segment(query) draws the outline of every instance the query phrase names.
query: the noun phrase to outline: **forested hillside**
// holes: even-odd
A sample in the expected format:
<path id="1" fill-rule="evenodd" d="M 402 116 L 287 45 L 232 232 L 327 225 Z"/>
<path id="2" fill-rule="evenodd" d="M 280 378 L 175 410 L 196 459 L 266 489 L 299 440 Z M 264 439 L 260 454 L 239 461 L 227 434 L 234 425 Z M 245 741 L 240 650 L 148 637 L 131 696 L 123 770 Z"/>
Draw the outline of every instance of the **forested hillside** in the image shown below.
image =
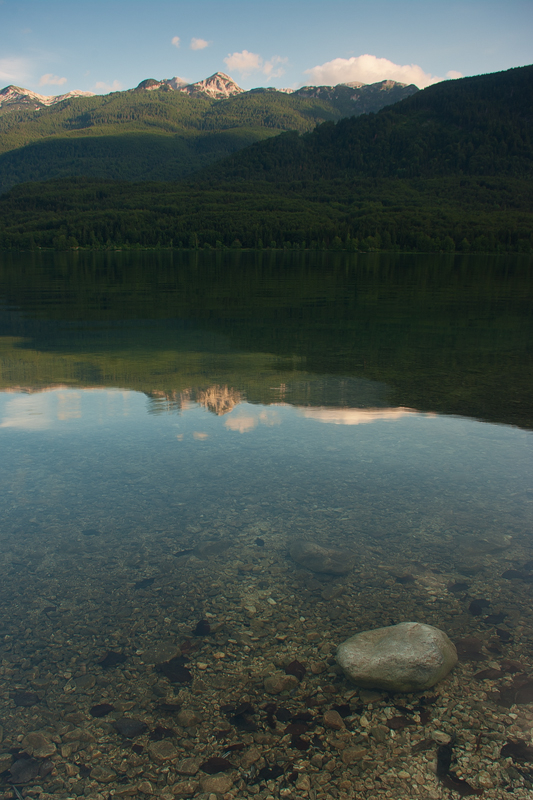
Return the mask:
<path id="1" fill-rule="evenodd" d="M 307 135 L 288 133 L 273 140 L 253 146 L 202 174 L 200 178 L 207 181 L 232 180 L 285 180 L 352 179 L 356 177 L 409 178 L 460 175 L 506 175 L 519 177 L 533 174 L 533 65 L 500 73 L 444 82 L 432 86 L 393 106 L 386 108 L 375 114 L 323 124 Z"/>
<path id="2" fill-rule="evenodd" d="M 255 90 L 219 100 L 200 94 L 193 96 L 166 89 L 118 92 L 103 96 L 76 97 L 37 111 L 27 109 L 0 114 L 0 193 L 21 182 L 71 176 L 110 177 L 119 180 L 178 180 L 252 143 L 288 130 L 309 132 L 320 122 L 338 120 L 344 116 L 382 107 L 417 90 L 400 84 L 378 85 L 352 91 L 346 86 L 335 87 L 326 92 L 289 93 Z"/>

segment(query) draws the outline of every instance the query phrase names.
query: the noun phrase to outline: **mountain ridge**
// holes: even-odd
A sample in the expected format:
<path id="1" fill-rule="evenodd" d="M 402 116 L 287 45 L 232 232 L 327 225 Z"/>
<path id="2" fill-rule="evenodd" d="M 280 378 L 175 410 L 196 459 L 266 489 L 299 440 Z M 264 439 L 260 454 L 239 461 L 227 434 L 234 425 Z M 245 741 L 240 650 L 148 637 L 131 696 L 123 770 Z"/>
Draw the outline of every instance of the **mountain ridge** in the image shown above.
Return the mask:
<path id="1" fill-rule="evenodd" d="M 145 79 L 134 88 L 120 91 L 133 92 L 163 90 L 180 92 L 194 97 L 202 95 L 217 99 L 226 99 L 235 95 L 250 92 L 256 93 L 264 91 L 285 93 L 309 97 L 327 93 L 330 97 L 336 89 L 346 87 L 350 89 L 361 90 L 363 94 L 372 87 L 379 87 L 383 92 L 395 89 L 407 89 L 410 95 L 420 90 L 413 84 L 406 84 L 390 80 L 386 80 L 370 84 L 359 82 L 350 82 L 333 85 L 307 85 L 296 89 L 269 87 L 258 87 L 248 90 L 243 89 L 228 75 L 219 71 L 204 79 L 191 83 L 177 76 L 172 78 L 159 80 L 151 78 Z M 0 91 L 0 113 L 10 110 L 16 110 L 33 105 L 35 110 L 57 104 L 74 97 L 106 97 L 117 92 L 100 95 L 88 91 L 74 90 L 64 94 L 47 96 L 15 85 L 8 85 Z"/>

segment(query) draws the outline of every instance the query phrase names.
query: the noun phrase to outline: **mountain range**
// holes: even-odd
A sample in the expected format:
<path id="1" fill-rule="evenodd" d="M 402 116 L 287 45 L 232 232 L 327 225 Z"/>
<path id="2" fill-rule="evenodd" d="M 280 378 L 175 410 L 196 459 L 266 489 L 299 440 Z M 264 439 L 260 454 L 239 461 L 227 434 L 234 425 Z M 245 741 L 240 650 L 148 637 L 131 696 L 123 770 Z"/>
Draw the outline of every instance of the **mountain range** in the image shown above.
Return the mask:
<path id="1" fill-rule="evenodd" d="M 374 84 L 365 84 L 361 82 L 351 82 L 330 86 L 307 86 L 297 89 L 285 88 L 261 87 L 249 90 L 254 93 L 277 92 L 306 97 L 320 97 L 334 102 L 339 94 L 344 97 L 350 96 L 357 113 L 365 113 L 369 110 L 375 111 L 387 104 L 395 102 L 418 91 L 414 84 L 408 85 L 389 80 L 385 80 Z M 134 88 L 126 91 L 137 92 L 158 90 L 179 92 L 194 97 L 207 97 L 218 100 L 227 99 L 235 95 L 247 93 L 226 73 L 218 72 L 209 77 L 192 84 L 177 76 L 170 79 L 157 80 L 149 78 L 142 81 Z M 95 97 L 94 92 L 74 90 L 64 94 L 48 96 L 17 86 L 9 85 L 0 91 L 0 114 L 16 110 L 38 110 L 77 97 Z M 361 112 L 361 105 L 368 105 L 373 107 Z M 104 98 L 110 95 L 97 95 Z"/>
<path id="2" fill-rule="evenodd" d="M 103 95 L 75 92 L 50 98 L 12 85 L 0 91 L 0 193 L 21 182 L 79 175 L 129 180 L 178 180 L 252 143 L 289 130 L 310 131 L 320 123 L 373 112 L 418 92 L 417 86 L 385 81 L 374 84 L 341 84 L 337 86 L 306 87 L 293 91 L 260 88 L 245 92 L 228 75 L 217 73 L 204 80 L 190 85 L 178 78 L 161 81 L 146 79 L 134 89 Z"/>
<path id="3" fill-rule="evenodd" d="M 12 149 L 0 156 L 0 180 L 14 188 L 0 197 L 0 247 L 109 248 L 259 248 L 367 251 L 376 249 L 433 252 L 533 252 L 533 65 L 497 73 L 441 82 L 370 114 L 341 114 L 347 104 L 352 111 L 358 86 L 316 87 L 289 93 L 268 90 L 240 92 L 220 101 L 198 91 L 147 86 L 102 97 L 74 97 L 36 112 L 14 111 L 0 116 L 1 144 Z"/>

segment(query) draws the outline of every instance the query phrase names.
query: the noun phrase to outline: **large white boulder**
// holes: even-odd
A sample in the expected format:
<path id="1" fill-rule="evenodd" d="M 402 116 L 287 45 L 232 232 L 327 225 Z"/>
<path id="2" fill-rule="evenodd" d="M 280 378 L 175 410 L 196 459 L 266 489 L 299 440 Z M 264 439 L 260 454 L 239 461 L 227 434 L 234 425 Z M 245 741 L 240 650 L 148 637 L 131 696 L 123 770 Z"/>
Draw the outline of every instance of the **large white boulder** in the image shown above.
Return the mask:
<path id="1" fill-rule="evenodd" d="M 396 625 L 362 632 L 349 638 L 338 647 L 336 657 L 338 663 L 348 678 L 361 687 L 386 689 L 390 691 L 411 692 L 424 691 L 443 679 L 455 665 L 458 659 L 456 648 L 445 633 L 433 626 L 414 622 L 404 622 Z"/>

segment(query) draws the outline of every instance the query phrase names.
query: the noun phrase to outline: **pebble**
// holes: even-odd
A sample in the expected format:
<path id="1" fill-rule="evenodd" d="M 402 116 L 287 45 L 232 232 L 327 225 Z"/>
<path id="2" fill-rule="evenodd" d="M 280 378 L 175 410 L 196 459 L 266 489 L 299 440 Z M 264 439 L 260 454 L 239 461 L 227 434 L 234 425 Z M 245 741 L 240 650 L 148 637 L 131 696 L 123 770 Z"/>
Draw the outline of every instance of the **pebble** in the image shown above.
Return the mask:
<path id="1" fill-rule="evenodd" d="M 150 745 L 148 749 L 155 761 L 162 762 L 174 759 L 178 756 L 178 752 L 174 744 L 169 739 L 164 739 Z"/>
<path id="2" fill-rule="evenodd" d="M 29 755 L 38 758 L 46 758 L 56 753 L 56 745 L 40 732 L 29 732 L 22 740 L 21 745 Z"/>
<path id="3" fill-rule="evenodd" d="M 178 764 L 176 768 L 178 773 L 192 776 L 198 773 L 202 759 L 192 757 L 181 760 Z"/>
<path id="4" fill-rule="evenodd" d="M 350 765 L 355 762 L 360 760 L 369 752 L 367 748 L 363 747 L 347 747 L 341 751 L 341 756 L 342 762 L 346 765 Z"/>
<path id="5" fill-rule="evenodd" d="M 177 714 L 176 719 L 177 723 L 182 727 L 193 727 L 201 722 L 201 718 L 195 711 L 188 709 L 183 709 Z"/>
<path id="6" fill-rule="evenodd" d="M 199 786 L 198 782 L 186 781 L 178 781 L 172 785 L 172 792 L 175 797 L 191 797 L 197 793 Z"/>
<path id="7" fill-rule="evenodd" d="M 338 712 L 334 710 L 330 709 L 325 712 L 323 716 L 323 723 L 325 727 L 335 730 L 341 730 L 345 728 L 345 725 L 342 718 Z"/>
<path id="8" fill-rule="evenodd" d="M 299 685 L 298 679 L 292 675 L 287 675 L 281 672 L 277 672 L 272 675 L 268 676 L 264 679 L 264 688 L 267 693 L 272 694 L 279 694 L 295 688 Z"/>
<path id="9" fill-rule="evenodd" d="M 452 737 L 448 734 L 439 730 L 435 730 L 431 732 L 431 737 L 436 743 L 445 745 L 450 743 Z"/>
<path id="10" fill-rule="evenodd" d="M 98 782 L 103 783 L 109 783 L 117 779 L 117 773 L 111 767 L 105 766 L 95 766 L 90 773 L 90 777 Z"/>
<path id="11" fill-rule="evenodd" d="M 201 778 L 200 784 L 203 792 L 209 793 L 212 792 L 216 794 L 223 794 L 229 791 L 233 785 L 233 780 L 228 775 L 222 774 Z"/>

